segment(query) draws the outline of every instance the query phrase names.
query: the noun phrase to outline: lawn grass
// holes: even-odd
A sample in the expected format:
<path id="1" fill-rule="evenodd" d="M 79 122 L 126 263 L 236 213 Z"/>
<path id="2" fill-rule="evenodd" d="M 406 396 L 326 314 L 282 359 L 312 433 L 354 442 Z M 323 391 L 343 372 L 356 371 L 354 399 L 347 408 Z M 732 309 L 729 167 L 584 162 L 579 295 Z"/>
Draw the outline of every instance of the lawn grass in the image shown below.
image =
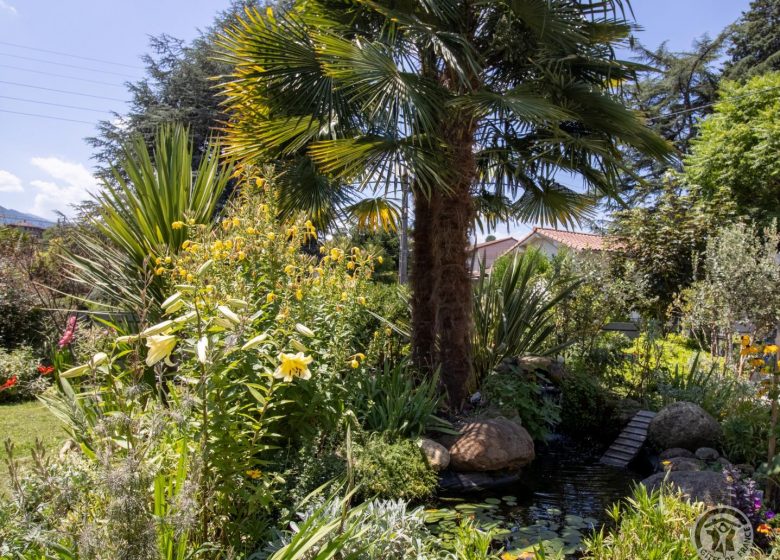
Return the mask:
<path id="1" fill-rule="evenodd" d="M 62 429 L 58 420 L 38 401 L 0 405 L 0 437 L 3 441 L 9 436 L 14 444 L 14 455 L 22 467 L 32 462 L 30 453 L 35 445 L 36 437 L 42 441 L 50 457 L 56 456 L 65 437 L 65 433 Z M 6 466 L 7 455 L 4 444 L 0 444 L 0 469 L 3 474 L 0 478 L 0 494 L 5 493 L 8 489 L 7 485 Z"/>

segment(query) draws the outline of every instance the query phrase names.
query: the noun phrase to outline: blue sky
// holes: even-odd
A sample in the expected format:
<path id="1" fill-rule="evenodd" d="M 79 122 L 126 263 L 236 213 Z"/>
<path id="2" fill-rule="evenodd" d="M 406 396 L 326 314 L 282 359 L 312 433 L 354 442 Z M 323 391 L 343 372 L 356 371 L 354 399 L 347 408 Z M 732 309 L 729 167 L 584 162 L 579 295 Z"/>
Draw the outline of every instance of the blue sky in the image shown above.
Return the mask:
<path id="1" fill-rule="evenodd" d="M 109 116 L 106 111 L 123 112 L 128 95 L 121 84 L 142 74 L 140 58 L 147 50 L 149 36 L 164 33 L 184 39 L 195 38 L 198 29 L 209 26 L 215 14 L 228 6 L 229 0 L 0 0 L 0 205 L 50 218 L 58 211 L 70 213 L 69 205 L 83 199 L 98 186 L 91 174 L 91 150 L 83 139 L 94 134 L 94 123 Z M 749 0 L 632 0 L 637 23 L 644 28 L 638 35 L 641 41 L 653 47 L 666 40 L 674 50 L 685 50 L 693 39 L 705 33 L 716 34 L 749 6 Z M 522 226 L 512 230 L 518 235 L 527 229 Z M 36 117 L 28 114 L 44 115 L 66 120 Z"/>

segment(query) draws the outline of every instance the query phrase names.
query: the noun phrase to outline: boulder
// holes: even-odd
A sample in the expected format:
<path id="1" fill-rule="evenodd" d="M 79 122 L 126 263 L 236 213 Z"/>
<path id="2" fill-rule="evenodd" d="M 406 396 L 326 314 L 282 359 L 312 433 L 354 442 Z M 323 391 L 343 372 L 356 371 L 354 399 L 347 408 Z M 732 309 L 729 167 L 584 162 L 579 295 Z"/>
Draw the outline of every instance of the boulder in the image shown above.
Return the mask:
<path id="1" fill-rule="evenodd" d="M 725 467 L 729 467 L 733 465 L 731 463 L 729 460 L 724 457 L 718 457 L 717 462 L 721 465 Z"/>
<path id="2" fill-rule="evenodd" d="M 461 435 L 449 449 L 451 466 L 453 470 L 461 472 L 481 471 L 515 470 L 531 462 L 535 457 L 534 444 L 532 438 L 523 427 L 507 419 L 500 417 L 498 418 L 473 420 L 465 423 L 460 429 Z"/>
<path id="3" fill-rule="evenodd" d="M 724 477 L 721 472 L 705 471 L 674 471 L 670 473 L 657 473 L 643 480 L 642 484 L 650 490 L 655 490 L 663 484 L 664 478 L 668 477 L 668 482 L 673 488 L 678 489 L 689 499 L 710 505 L 730 503 L 729 492 Z"/>
<path id="4" fill-rule="evenodd" d="M 695 452 L 695 457 L 703 461 L 712 462 L 717 461 L 720 456 L 719 452 L 713 448 L 707 447 L 700 447 Z"/>
<path id="5" fill-rule="evenodd" d="M 450 460 L 450 455 L 448 451 L 444 446 L 437 442 L 427 438 L 422 438 L 418 443 L 429 465 L 436 471 L 440 471 L 445 469 L 449 466 Z"/>
<path id="6" fill-rule="evenodd" d="M 693 451 L 702 447 L 715 447 L 721 439 L 722 433 L 720 426 L 714 418 L 696 404 L 685 402 L 678 402 L 670 405 L 661 410 L 651 421 L 648 432 L 648 440 L 655 449 L 683 448 Z"/>
<path id="7" fill-rule="evenodd" d="M 664 466 L 665 470 L 678 471 L 700 471 L 704 469 L 704 464 L 701 460 L 682 457 L 673 457 L 673 458 L 666 460 Z"/>
<path id="8" fill-rule="evenodd" d="M 667 460 L 679 457 L 687 458 L 691 459 L 695 458 L 695 454 L 687 449 L 679 448 L 671 448 L 665 450 L 658 455 L 661 460 Z"/>

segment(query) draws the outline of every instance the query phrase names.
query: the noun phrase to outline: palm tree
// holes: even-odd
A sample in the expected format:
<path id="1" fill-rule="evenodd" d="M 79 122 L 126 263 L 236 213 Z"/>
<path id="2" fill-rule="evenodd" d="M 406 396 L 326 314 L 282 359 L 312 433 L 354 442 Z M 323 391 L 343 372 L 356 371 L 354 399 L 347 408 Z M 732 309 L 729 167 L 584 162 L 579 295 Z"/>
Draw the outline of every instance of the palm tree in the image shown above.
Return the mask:
<path id="1" fill-rule="evenodd" d="M 563 225 L 577 224 L 588 212 L 593 198 L 585 198 L 558 180 L 565 175 L 577 175 L 592 194 L 618 195 L 618 178 L 623 169 L 621 145 L 658 157 L 666 157 L 670 146 L 651 132 L 619 101 L 620 86 L 632 78 L 636 66 L 614 59 L 614 46 L 627 38 L 630 27 L 621 17 L 625 1 L 609 0 L 297 0 L 286 13 L 277 16 L 252 11 L 226 30 L 220 42 L 226 59 L 236 70 L 222 87 L 230 117 L 227 133 L 227 152 L 245 160 L 307 157 L 317 170 L 335 180 L 360 186 L 384 184 L 388 191 L 402 173 L 412 178 L 414 213 L 412 280 L 413 355 L 419 367 L 439 368 L 453 409 L 463 402 L 470 371 L 471 287 L 466 266 L 466 249 L 476 213 L 474 197 L 482 193 L 511 200 L 511 214 Z"/>

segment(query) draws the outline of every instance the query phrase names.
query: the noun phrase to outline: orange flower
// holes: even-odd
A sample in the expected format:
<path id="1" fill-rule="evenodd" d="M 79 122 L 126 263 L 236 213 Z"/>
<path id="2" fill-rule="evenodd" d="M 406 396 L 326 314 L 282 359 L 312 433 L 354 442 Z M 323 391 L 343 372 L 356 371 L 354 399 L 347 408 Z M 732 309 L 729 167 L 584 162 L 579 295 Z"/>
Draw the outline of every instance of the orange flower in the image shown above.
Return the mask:
<path id="1" fill-rule="evenodd" d="M 761 533 L 766 535 L 771 534 L 772 530 L 770 526 L 766 524 L 761 524 L 756 528 L 757 532 Z"/>
<path id="2" fill-rule="evenodd" d="M 1 385 L 0 386 L 0 391 L 2 391 L 11 388 L 16 385 L 18 380 L 17 376 L 14 375 Z"/>

